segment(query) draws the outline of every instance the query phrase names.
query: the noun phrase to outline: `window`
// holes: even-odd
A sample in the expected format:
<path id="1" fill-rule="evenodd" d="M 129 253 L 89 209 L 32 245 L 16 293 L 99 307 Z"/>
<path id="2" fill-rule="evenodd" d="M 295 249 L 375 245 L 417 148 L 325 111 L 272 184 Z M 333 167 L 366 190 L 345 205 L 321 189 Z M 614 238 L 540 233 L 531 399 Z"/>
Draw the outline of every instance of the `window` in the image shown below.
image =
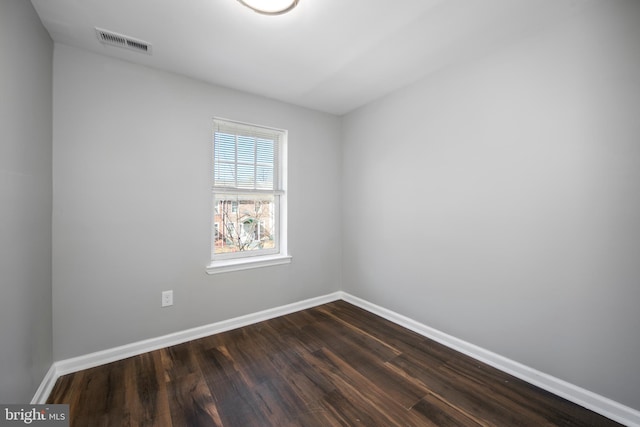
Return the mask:
<path id="1" fill-rule="evenodd" d="M 213 196 L 212 241 L 212 261 L 206 271 L 213 273 L 280 264 L 290 262 L 286 249 L 286 131 L 214 118 L 212 189 Z"/>

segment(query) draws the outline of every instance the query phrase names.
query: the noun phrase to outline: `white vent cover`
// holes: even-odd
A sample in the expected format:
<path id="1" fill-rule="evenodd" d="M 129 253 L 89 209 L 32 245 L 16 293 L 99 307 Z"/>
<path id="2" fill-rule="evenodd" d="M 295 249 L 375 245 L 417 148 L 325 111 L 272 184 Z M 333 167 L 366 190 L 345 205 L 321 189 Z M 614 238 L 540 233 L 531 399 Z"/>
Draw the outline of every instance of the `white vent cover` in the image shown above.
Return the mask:
<path id="1" fill-rule="evenodd" d="M 151 54 L 152 45 L 144 41 L 103 29 L 95 28 L 98 39 L 104 44 L 116 46 L 144 53 Z"/>

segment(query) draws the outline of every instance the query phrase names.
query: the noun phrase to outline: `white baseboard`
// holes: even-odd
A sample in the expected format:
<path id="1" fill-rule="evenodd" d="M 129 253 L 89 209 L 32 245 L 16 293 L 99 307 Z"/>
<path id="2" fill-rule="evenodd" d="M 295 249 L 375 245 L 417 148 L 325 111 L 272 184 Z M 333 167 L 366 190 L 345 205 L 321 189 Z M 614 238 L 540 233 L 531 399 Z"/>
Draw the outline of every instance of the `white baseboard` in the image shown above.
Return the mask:
<path id="1" fill-rule="evenodd" d="M 57 380 L 60 376 L 105 364 L 159 349 L 246 326 L 341 299 L 341 292 L 337 292 L 323 296 L 313 298 L 290 304 L 194 328 L 166 335 L 96 352 L 81 356 L 54 362 L 32 400 L 33 404 L 44 404 Z"/>
<path id="2" fill-rule="evenodd" d="M 44 404 L 52 390 L 59 376 L 56 373 L 55 362 L 49 369 L 33 397 L 30 404 Z"/>
<path id="3" fill-rule="evenodd" d="M 341 292 L 341 299 L 433 340 L 527 382 L 618 422 L 631 427 L 640 427 L 640 412 L 610 399 L 544 373 L 475 345 L 459 339 L 440 331 L 427 326 L 407 317 L 344 292 Z"/>
<path id="4" fill-rule="evenodd" d="M 238 328 L 338 300 L 343 300 L 478 360 L 577 404 L 630 427 L 640 427 L 640 412 L 624 405 L 564 381 L 432 328 L 407 317 L 342 291 L 338 291 L 330 294 L 199 327 L 125 345 L 53 363 L 33 398 L 31 404 L 44 404 L 57 380 L 60 376 L 108 363 L 151 351 Z"/>

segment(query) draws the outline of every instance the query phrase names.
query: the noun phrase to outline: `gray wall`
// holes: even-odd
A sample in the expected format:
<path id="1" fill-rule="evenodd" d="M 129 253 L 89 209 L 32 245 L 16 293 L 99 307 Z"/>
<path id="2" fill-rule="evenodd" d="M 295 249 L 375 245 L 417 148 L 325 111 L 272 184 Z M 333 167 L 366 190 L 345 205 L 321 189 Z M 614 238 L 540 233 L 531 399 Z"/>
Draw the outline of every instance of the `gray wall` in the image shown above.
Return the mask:
<path id="1" fill-rule="evenodd" d="M 53 287 L 54 359 L 59 360 L 202 325 L 334 292 L 340 288 L 340 156 L 340 121 L 337 117 L 194 81 L 190 79 L 56 44 L 54 51 L 54 122 Z M 212 122 L 214 116 L 289 129 L 289 249 L 293 259 L 292 264 L 209 276 L 204 271 L 210 259 L 211 200 L 209 176 Z M 160 308 L 161 290 L 174 289 L 174 307 Z"/>
<path id="2" fill-rule="evenodd" d="M 451 67 L 344 117 L 343 286 L 344 290 L 489 350 L 640 410 L 640 309 L 640 48 L 640 1 L 619 0 L 568 19 L 485 57 Z"/>
<path id="3" fill-rule="evenodd" d="M 52 363 L 51 290 L 51 213 L 52 185 L 51 181 L 52 101 L 52 42 L 28 0 L 1 0 L 0 5 L 0 296 L 0 403 L 28 403 Z"/>

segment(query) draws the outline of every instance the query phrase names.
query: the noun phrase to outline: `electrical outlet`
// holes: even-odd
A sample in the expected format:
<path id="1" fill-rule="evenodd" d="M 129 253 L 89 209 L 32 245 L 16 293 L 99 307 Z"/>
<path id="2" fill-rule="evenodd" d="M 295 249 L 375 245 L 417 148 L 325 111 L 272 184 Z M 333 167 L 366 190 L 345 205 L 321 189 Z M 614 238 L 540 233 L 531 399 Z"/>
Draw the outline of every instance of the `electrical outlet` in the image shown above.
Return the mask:
<path id="1" fill-rule="evenodd" d="M 173 304 L 173 293 L 172 289 L 167 291 L 163 291 L 162 294 L 162 307 L 166 307 L 174 305 Z"/>

